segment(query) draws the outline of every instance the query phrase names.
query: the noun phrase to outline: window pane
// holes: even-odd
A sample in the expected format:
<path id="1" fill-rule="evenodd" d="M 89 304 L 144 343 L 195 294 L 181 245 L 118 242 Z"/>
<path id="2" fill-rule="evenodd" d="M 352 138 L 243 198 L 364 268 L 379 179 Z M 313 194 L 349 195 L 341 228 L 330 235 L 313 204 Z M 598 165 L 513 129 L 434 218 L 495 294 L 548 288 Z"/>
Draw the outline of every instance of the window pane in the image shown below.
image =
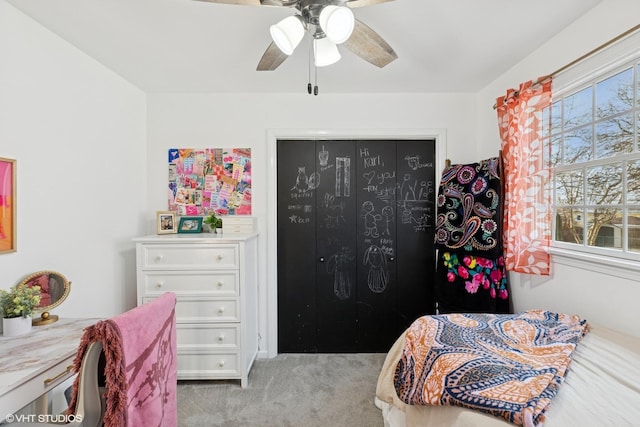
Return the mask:
<path id="1" fill-rule="evenodd" d="M 551 132 L 550 126 L 551 124 L 550 120 L 551 114 L 551 107 L 545 107 L 541 113 L 540 120 L 540 137 L 548 137 Z"/>
<path id="2" fill-rule="evenodd" d="M 556 166 L 562 164 L 562 136 L 558 135 L 552 137 L 551 158 L 551 162 L 552 166 Z"/>
<path id="3" fill-rule="evenodd" d="M 640 152 L 640 112 L 639 110 L 636 120 L 636 131 L 637 137 L 635 150 L 636 152 Z"/>
<path id="4" fill-rule="evenodd" d="M 638 86 L 638 92 L 636 98 L 637 105 L 640 106 L 640 65 L 638 65 L 636 73 L 638 82 L 637 88 Z"/>
<path id="5" fill-rule="evenodd" d="M 561 208 L 556 210 L 556 221 L 555 240 L 565 242 L 580 244 L 583 242 L 583 232 L 584 222 L 583 212 L 581 209 L 569 208 Z"/>
<path id="6" fill-rule="evenodd" d="M 588 161 L 592 158 L 592 140 L 593 138 L 591 126 L 570 130 L 564 137 L 564 149 L 563 164 L 571 164 Z"/>
<path id="7" fill-rule="evenodd" d="M 594 205 L 611 204 L 618 204 L 622 203 L 622 170 L 620 162 L 615 164 L 606 165 L 589 168 L 587 172 L 587 186 L 588 204 Z"/>
<path id="8" fill-rule="evenodd" d="M 588 87 L 579 92 L 565 98 L 564 103 L 564 127 L 567 128 L 574 127 L 589 123 L 592 119 L 592 87 Z"/>
<path id="9" fill-rule="evenodd" d="M 636 161 L 630 161 L 627 167 L 627 204 L 640 204 L 640 160 Z"/>
<path id="10" fill-rule="evenodd" d="M 588 220 L 587 227 L 587 245 L 608 248 L 613 248 L 622 249 L 622 211 L 618 209 L 606 208 L 587 209 L 587 216 Z"/>
<path id="11" fill-rule="evenodd" d="M 575 205 L 584 203 L 583 192 L 583 174 L 582 170 L 576 170 L 574 171 L 560 172 L 556 174 L 556 199 L 555 203 L 558 205 Z"/>
<path id="12" fill-rule="evenodd" d="M 633 108 L 633 69 L 629 68 L 596 84 L 596 117 L 601 118 L 608 117 Z"/>
<path id="13" fill-rule="evenodd" d="M 551 156 L 553 151 L 553 146 L 551 142 L 550 138 L 547 138 L 543 139 L 543 164 L 545 168 L 551 169 L 553 166 L 553 160 Z"/>
<path id="14" fill-rule="evenodd" d="M 562 129 L 562 101 L 557 101 L 552 104 L 551 109 L 551 130 L 552 134 L 558 134 Z"/>
<path id="15" fill-rule="evenodd" d="M 633 152 L 633 123 L 634 115 L 630 113 L 611 118 L 598 123 L 596 126 L 597 141 L 596 146 L 596 156 L 599 158 L 610 157 L 619 154 Z"/>
<path id="16" fill-rule="evenodd" d="M 628 213 L 628 247 L 630 251 L 635 252 L 640 252 L 640 210 L 635 210 L 631 209 Z"/>

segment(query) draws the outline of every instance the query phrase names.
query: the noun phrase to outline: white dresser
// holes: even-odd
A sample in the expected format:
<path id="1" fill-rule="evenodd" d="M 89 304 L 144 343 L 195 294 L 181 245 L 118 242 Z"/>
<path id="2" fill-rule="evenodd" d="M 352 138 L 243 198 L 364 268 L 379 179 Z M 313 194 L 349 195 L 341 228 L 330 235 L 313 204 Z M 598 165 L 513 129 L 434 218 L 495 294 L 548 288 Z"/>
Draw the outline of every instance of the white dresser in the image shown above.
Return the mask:
<path id="1" fill-rule="evenodd" d="M 198 234 L 183 234 L 153 235 L 135 238 L 137 259 L 137 305 L 142 304 L 157 297 L 164 292 L 174 292 L 177 296 L 176 315 L 177 329 L 178 379 L 239 379 L 243 388 L 247 386 L 249 371 L 256 357 L 258 349 L 257 272 L 257 234 L 240 234 L 219 235 L 211 233 Z"/>

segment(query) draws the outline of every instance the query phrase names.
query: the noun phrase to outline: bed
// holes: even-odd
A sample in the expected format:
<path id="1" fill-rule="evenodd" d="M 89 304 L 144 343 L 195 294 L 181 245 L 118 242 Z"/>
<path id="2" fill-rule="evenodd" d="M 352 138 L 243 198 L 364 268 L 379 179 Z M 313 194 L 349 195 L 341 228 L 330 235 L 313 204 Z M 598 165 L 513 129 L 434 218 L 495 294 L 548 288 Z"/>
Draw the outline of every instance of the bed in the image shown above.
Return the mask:
<path id="1" fill-rule="evenodd" d="M 381 410 L 386 427 L 440 426 L 455 427 L 503 427 L 517 425 L 531 425 L 549 427 L 583 427 L 588 426 L 607 427 L 640 426 L 640 339 L 603 327 L 585 324 L 584 333 L 578 335 L 568 361 L 566 372 L 561 372 L 557 390 L 551 393 L 541 415 L 525 422 L 521 419 L 508 421 L 501 415 L 454 405 L 407 404 L 407 388 L 398 377 L 410 377 L 412 381 L 427 374 L 407 373 L 405 343 L 415 344 L 415 322 L 396 341 L 388 353 L 379 376 L 376 390 L 375 403 Z M 420 392 L 427 396 L 429 387 L 439 387 L 426 379 Z M 440 316 L 423 316 L 431 322 Z M 418 353 L 422 355 L 427 354 L 422 349 Z M 397 386 L 403 398 L 395 391 Z M 540 315 L 541 311 L 536 311 L 534 315 Z M 476 316 L 472 314 L 456 316 Z M 509 316 L 505 315 L 487 315 L 492 316 Z"/>

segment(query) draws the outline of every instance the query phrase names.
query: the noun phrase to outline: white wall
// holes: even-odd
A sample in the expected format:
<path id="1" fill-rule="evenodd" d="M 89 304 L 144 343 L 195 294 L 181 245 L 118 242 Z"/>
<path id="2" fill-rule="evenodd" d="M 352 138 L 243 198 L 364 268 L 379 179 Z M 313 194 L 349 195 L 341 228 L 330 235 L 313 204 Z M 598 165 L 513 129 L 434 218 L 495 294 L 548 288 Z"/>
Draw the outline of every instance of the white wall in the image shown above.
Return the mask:
<path id="1" fill-rule="evenodd" d="M 579 314 L 591 322 L 622 330 L 640 337 L 640 312 L 637 308 L 637 302 L 640 298 L 640 277 L 629 274 L 620 278 L 613 269 L 590 263 L 578 264 L 554 255 L 551 277 L 532 277 L 516 274 L 512 275 L 512 293 L 515 309 L 547 308 L 552 310 Z M 477 95 L 477 120 L 476 125 L 481 143 L 476 150 L 479 158 L 496 151 L 500 146 L 496 123 L 496 114 L 492 107 L 498 97 L 504 95 L 507 88 L 516 87 L 519 83 L 551 73 L 638 24 L 640 13 L 640 2 L 636 0 L 605 0 L 592 10 L 514 67 L 506 72 Z"/>
<path id="2" fill-rule="evenodd" d="M 135 305 L 135 265 L 134 246 L 130 239 L 143 229 L 146 200 L 146 115 L 145 94 L 27 17 L 4 1 L 0 2 L 0 156 L 17 159 L 17 252 L 0 255 L 0 288 L 7 289 L 32 272 L 49 269 L 62 273 L 73 283 L 69 299 L 53 311 L 58 315 L 69 317 L 103 317 L 119 313 Z"/>

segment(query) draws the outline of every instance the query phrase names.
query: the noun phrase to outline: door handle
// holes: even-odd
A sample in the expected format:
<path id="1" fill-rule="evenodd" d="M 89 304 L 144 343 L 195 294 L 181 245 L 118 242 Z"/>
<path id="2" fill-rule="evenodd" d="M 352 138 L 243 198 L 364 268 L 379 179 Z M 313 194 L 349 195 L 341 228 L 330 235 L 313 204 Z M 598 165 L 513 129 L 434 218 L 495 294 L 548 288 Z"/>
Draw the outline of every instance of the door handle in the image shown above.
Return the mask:
<path id="1" fill-rule="evenodd" d="M 324 262 L 325 260 L 325 258 L 324 257 L 320 257 L 319 260 L 319 262 Z"/>
<path id="2" fill-rule="evenodd" d="M 391 262 L 395 261 L 395 257 L 391 256 L 389 259 L 390 263 Z"/>

